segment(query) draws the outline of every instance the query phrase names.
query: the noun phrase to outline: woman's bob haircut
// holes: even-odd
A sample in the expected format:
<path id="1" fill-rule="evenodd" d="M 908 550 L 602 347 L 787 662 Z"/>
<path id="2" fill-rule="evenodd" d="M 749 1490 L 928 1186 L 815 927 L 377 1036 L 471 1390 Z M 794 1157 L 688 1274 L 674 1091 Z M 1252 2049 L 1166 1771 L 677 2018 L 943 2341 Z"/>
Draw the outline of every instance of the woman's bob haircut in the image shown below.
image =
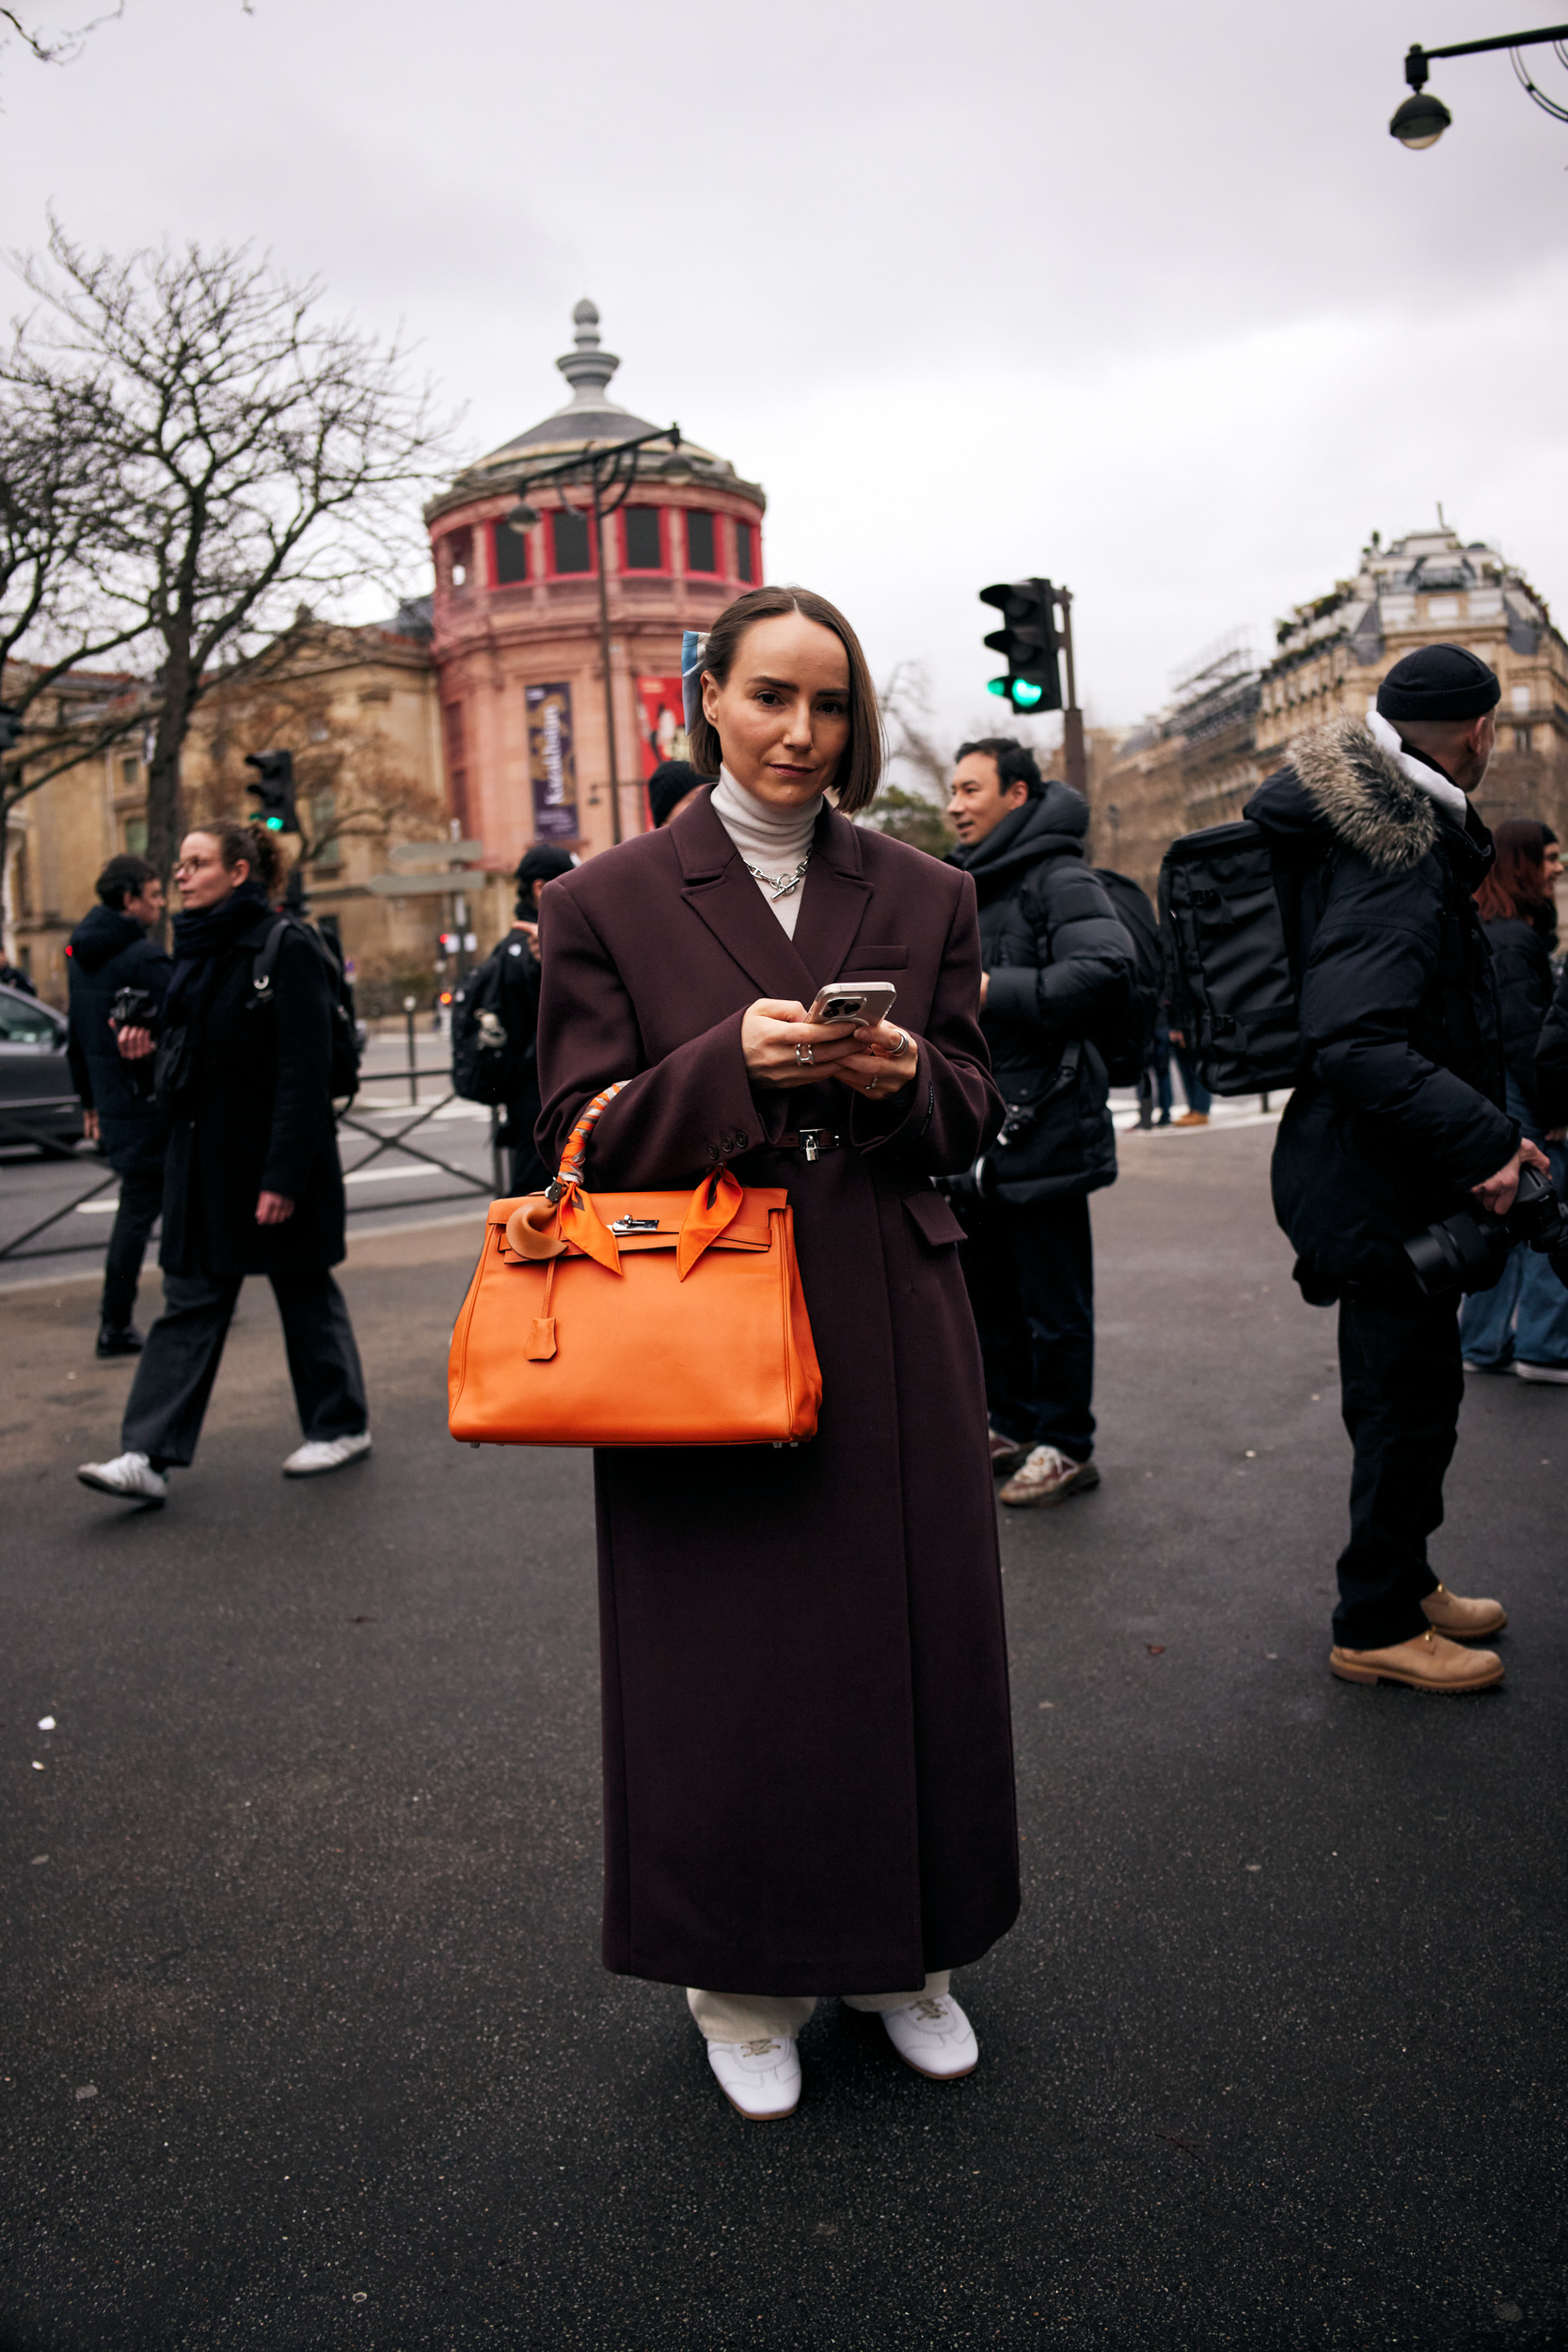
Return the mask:
<path id="1" fill-rule="evenodd" d="M 849 736 L 832 787 L 838 809 L 850 817 L 871 806 L 879 785 L 884 755 L 880 713 L 870 673 L 857 636 L 846 618 L 825 597 L 800 587 L 780 586 L 752 589 L 727 607 L 708 632 L 702 668 L 720 687 L 726 684 L 742 640 L 751 626 L 765 619 L 796 613 L 833 632 L 845 647 L 848 663 Z M 689 734 L 690 761 L 700 776 L 717 776 L 723 755 L 718 735 L 699 705 Z"/>

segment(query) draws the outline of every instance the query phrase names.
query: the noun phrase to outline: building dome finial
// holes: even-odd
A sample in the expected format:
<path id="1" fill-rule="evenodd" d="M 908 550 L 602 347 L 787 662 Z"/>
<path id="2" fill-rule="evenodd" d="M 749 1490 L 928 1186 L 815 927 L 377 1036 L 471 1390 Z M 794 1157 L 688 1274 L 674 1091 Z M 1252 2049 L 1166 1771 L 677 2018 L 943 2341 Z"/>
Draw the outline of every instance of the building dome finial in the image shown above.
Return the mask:
<path id="1" fill-rule="evenodd" d="M 555 363 L 573 389 L 572 407 L 601 409 L 606 406 L 606 389 L 620 364 L 620 358 L 600 349 L 599 312 L 593 301 L 585 297 L 578 302 L 573 310 L 576 350 L 559 358 Z"/>

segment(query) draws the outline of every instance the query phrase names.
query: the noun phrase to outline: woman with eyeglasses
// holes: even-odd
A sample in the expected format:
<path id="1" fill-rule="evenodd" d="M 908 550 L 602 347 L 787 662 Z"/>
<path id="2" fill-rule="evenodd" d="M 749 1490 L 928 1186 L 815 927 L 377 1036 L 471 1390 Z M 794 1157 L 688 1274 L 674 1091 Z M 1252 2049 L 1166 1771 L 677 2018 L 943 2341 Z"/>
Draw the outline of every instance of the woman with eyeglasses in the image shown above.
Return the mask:
<path id="1" fill-rule="evenodd" d="M 286 924 L 272 903 L 282 863 L 276 841 L 259 827 L 222 821 L 188 833 L 173 872 L 182 903 L 174 922 L 173 965 L 157 1041 L 146 1030 L 123 1029 L 119 1048 L 131 1059 L 158 1051 L 157 1096 L 168 1124 L 160 1261 L 165 1276 L 165 1311 L 150 1331 L 127 1402 L 119 1457 L 79 1467 L 81 1483 L 108 1494 L 155 1505 L 166 1500 L 168 1468 L 190 1465 L 244 1277 L 268 1276 L 280 1311 L 303 1440 L 281 1466 L 291 1478 L 328 1473 L 371 1452 L 363 1375 L 346 1305 L 329 1269 L 344 1258 L 344 1197 L 331 1093 L 333 996 L 325 953 L 303 925 Z"/>

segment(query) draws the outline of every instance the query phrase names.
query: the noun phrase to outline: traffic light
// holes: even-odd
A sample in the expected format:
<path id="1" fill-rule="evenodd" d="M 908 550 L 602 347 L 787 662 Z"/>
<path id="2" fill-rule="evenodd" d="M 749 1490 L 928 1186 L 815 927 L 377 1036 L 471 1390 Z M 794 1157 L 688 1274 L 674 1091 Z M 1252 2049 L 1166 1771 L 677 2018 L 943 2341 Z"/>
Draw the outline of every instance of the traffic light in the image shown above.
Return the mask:
<path id="1" fill-rule="evenodd" d="M 1034 713 L 1062 709 L 1053 591 L 1050 580 L 1035 578 L 1015 582 L 995 584 L 980 591 L 980 599 L 1001 611 L 1006 627 L 986 636 L 985 644 L 1006 659 L 1007 675 L 989 681 L 989 691 L 1006 699 L 1015 711 Z"/>
<path id="2" fill-rule="evenodd" d="M 266 831 L 298 833 L 292 752 L 276 751 L 245 756 L 245 763 L 257 769 L 261 781 L 246 785 L 246 793 L 256 795 L 259 801 L 258 818 Z"/>

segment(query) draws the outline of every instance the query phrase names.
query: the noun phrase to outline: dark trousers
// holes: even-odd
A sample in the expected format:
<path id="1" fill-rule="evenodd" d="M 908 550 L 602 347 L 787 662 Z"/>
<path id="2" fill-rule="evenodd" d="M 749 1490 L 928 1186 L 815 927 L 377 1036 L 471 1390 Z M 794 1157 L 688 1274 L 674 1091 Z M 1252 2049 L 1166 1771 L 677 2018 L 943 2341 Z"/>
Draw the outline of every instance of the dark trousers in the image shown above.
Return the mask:
<path id="1" fill-rule="evenodd" d="M 119 1330 L 131 1325 L 147 1242 L 161 1209 L 164 1179 L 162 1161 L 151 1166 L 134 1168 L 121 1175 L 119 1203 L 107 1248 L 100 1316 L 103 1326 Z"/>
<path id="2" fill-rule="evenodd" d="M 156 1468 L 188 1465 L 192 1461 L 243 1279 L 195 1273 L 165 1276 L 165 1311 L 152 1327 L 138 1360 L 122 1426 L 122 1448 L 146 1454 Z M 273 1274 L 271 1281 L 283 1327 L 289 1368 L 304 1438 L 328 1440 L 365 1430 L 368 1410 L 360 1361 L 343 1295 L 329 1271 Z"/>
<path id="3" fill-rule="evenodd" d="M 965 1205 L 964 1272 L 980 1338 L 990 1419 L 994 1430 L 1019 1443 L 1052 1445 L 1076 1462 L 1086 1461 L 1092 1454 L 1095 1424 L 1092 1409 L 1094 1341 L 1092 1246 L 1087 1195 L 1078 1194 L 1022 1206 L 991 1200 Z"/>
<path id="4" fill-rule="evenodd" d="M 1340 1300 L 1338 1332 L 1343 1419 L 1354 1447 L 1350 1542 L 1338 1562 L 1339 1601 L 1333 1619 L 1336 1642 L 1349 1648 L 1376 1648 L 1402 1642 L 1428 1629 L 1420 1601 L 1438 1582 L 1426 1559 L 1426 1537 L 1443 1522 L 1442 1482 L 1454 1450 L 1464 1385 L 1458 1322 L 1452 1302 L 1430 1301 L 1415 1292 L 1402 1295 L 1347 1294 Z"/>

